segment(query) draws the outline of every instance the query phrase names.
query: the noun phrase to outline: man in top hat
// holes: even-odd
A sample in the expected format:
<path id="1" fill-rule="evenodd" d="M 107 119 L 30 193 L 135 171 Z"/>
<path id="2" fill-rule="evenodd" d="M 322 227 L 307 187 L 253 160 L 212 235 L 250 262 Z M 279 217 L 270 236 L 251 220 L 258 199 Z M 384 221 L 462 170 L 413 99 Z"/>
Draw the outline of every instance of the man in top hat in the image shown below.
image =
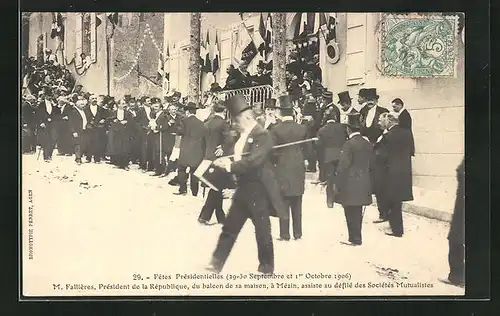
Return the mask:
<path id="1" fill-rule="evenodd" d="M 237 95 L 230 98 L 227 102 L 227 107 L 230 115 L 234 120 L 235 127 L 240 134 L 234 146 L 234 161 L 226 157 L 219 158 L 214 161 L 214 165 L 221 167 L 237 176 L 237 187 L 233 196 L 232 203 L 222 229 L 218 242 L 208 269 L 217 273 L 221 271 L 230 253 L 238 235 L 248 218 L 250 218 L 255 228 L 259 262 L 258 271 L 267 274 L 272 274 L 274 270 L 274 254 L 270 220 L 269 216 L 287 217 L 286 209 L 280 193 L 279 186 L 275 177 L 270 157 L 273 144 L 272 137 L 269 132 L 256 122 L 251 106 L 247 104 L 243 96 Z"/>
<path id="2" fill-rule="evenodd" d="M 411 161 L 412 143 L 411 132 L 407 129 L 398 126 L 398 116 L 392 113 L 383 113 L 380 117 L 380 124 L 384 130 L 383 135 L 380 136 L 375 145 L 376 163 L 375 191 L 380 215 L 380 220 L 375 222 L 382 222 L 388 219 L 392 231 L 387 235 L 397 237 L 402 237 L 403 233 L 402 202 L 413 200 L 412 186 L 412 165 Z"/>
<path id="3" fill-rule="evenodd" d="M 253 76 L 250 76 L 249 78 L 255 86 L 264 85 L 272 85 L 272 81 L 269 73 L 265 73 L 266 64 L 261 60 L 260 60 L 257 66 L 257 74 Z"/>
<path id="4" fill-rule="evenodd" d="M 296 240 L 302 238 L 302 197 L 304 193 L 305 171 L 304 155 L 305 149 L 305 144 L 297 145 L 280 148 L 273 151 L 272 155 L 275 168 L 275 174 L 279 184 L 281 193 L 288 211 L 292 216 L 293 235 Z M 275 145 L 279 145 L 292 142 L 304 140 L 307 136 L 307 131 L 305 126 L 294 122 L 293 116 L 294 112 L 289 95 L 279 97 L 279 106 L 277 114 L 281 122 L 276 125 L 271 131 Z M 280 219 L 280 239 L 287 241 L 291 238 L 289 230 L 290 222 L 289 218 Z"/>
<path id="5" fill-rule="evenodd" d="M 151 159 L 153 166 L 154 170 L 154 174 L 151 176 L 162 176 L 165 170 L 165 166 L 166 162 L 165 157 L 167 154 L 168 146 L 167 146 L 167 141 L 170 136 L 168 130 L 169 126 L 168 121 L 169 119 L 166 114 L 164 110 L 162 102 L 159 98 L 152 98 L 152 108 L 155 114 L 155 119 L 150 121 L 150 135 L 152 148 Z"/>
<path id="6" fill-rule="evenodd" d="M 369 88 L 367 89 L 360 89 L 358 97 L 358 103 L 363 106 L 360 111 L 361 117 L 361 124 L 362 126 L 361 133 L 365 136 L 374 144 L 378 138 L 382 133 L 382 129 L 379 124 L 379 118 L 382 113 L 388 112 L 389 111 L 385 108 L 378 106 L 378 101 L 379 97 L 375 88 Z"/>
<path id="7" fill-rule="evenodd" d="M 205 123 L 206 132 L 205 139 L 206 146 L 204 159 L 212 161 L 228 152 L 232 143 L 232 138 L 230 134 L 231 128 L 226 119 L 225 113 L 226 109 L 225 105 L 220 101 L 213 105 L 214 114 L 212 118 Z M 223 223 L 225 216 L 222 206 L 223 206 L 223 196 L 221 191 L 210 189 L 205 203 L 199 215 L 198 221 L 202 224 L 208 224 L 215 210 L 215 212 L 218 223 Z"/>
<path id="8" fill-rule="evenodd" d="M 311 94 L 307 94 L 307 98 L 302 110 L 302 117 L 301 124 L 305 125 L 307 132 L 307 138 L 314 138 L 317 134 L 316 121 L 317 111 L 317 107 L 316 100 Z M 313 173 L 317 171 L 317 159 L 315 147 L 313 143 L 307 143 L 306 148 L 306 159 L 308 163 L 307 172 L 313 172 Z"/>
<path id="9" fill-rule="evenodd" d="M 185 108 L 186 116 L 182 121 L 178 133 L 181 137 L 180 144 L 180 149 L 178 164 L 178 172 L 179 190 L 176 195 L 187 195 L 187 182 L 188 178 L 187 169 L 189 167 L 191 195 L 197 196 L 199 187 L 199 181 L 193 174 L 205 156 L 205 144 L 204 140 L 206 133 L 206 129 L 202 121 L 199 120 L 196 116 L 196 112 L 197 108 L 196 104 L 189 101 Z"/>
<path id="10" fill-rule="evenodd" d="M 415 152 L 415 148 L 412 130 L 412 120 L 411 116 L 409 112 L 404 106 L 404 102 L 400 98 L 396 98 L 391 102 L 394 113 L 398 114 L 398 119 L 399 121 L 398 126 L 404 128 L 408 129 L 411 133 L 412 139 L 412 156 L 414 156 Z"/>
<path id="11" fill-rule="evenodd" d="M 38 124 L 38 140 L 43 150 L 43 156 L 45 161 L 48 162 L 51 160 L 53 152 L 57 138 L 57 122 L 60 117 L 60 111 L 54 102 L 51 91 L 48 88 L 43 95 L 42 101 L 36 112 Z"/>
<path id="12" fill-rule="evenodd" d="M 58 105 L 60 114 L 60 118 L 57 123 L 57 144 L 58 154 L 61 155 L 71 156 L 73 153 L 73 140 L 70 131 L 69 115 L 72 111 L 72 107 L 69 103 L 69 100 L 65 97 L 58 97 Z"/>
<path id="13" fill-rule="evenodd" d="M 89 142 L 88 151 L 86 156 L 87 162 L 91 161 L 93 156 L 95 163 L 100 163 L 101 159 L 104 158 L 104 155 L 106 147 L 106 129 L 107 111 L 102 108 L 102 98 L 94 94 L 89 97 L 90 104 L 84 109 L 89 119 L 87 131 L 89 138 Z"/>
<path id="14" fill-rule="evenodd" d="M 334 205 L 334 194 L 335 176 L 341 154 L 342 149 L 347 139 L 347 132 L 345 126 L 340 123 L 339 122 L 334 112 L 327 112 L 325 115 L 326 124 L 318 130 L 318 139 L 317 143 L 318 151 L 322 156 L 318 160 L 322 161 L 322 165 L 325 175 L 326 185 L 327 207 L 332 209 Z"/>
<path id="15" fill-rule="evenodd" d="M 362 236 L 361 232 L 363 213 L 363 206 L 372 204 L 371 172 L 373 161 L 373 147 L 367 138 L 361 135 L 360 130 L 361 126 L 359 113 L 349 114 L 349 121 L 347 126 L 348 138 L 343 147 L 341 152 L 336 174 L 335 182 L 334 201 L 343 205 L 348 231 L 348 243 L 340 242 L 347 245 L 357 246 L 362 244 Z"/>
<path id="16" fill-rule="evenodd" d="M 338 102 L 340 106 L 339 109 L 339 122 L 342 124 L 348 124 L 348 120 L 349 114 L 358 112 L 352 105 L 352 99 L 349 94 L 349 91 L 345 91 L 338 93 L 339 102 Z"/>
<path id="17" fill-rule="evenodd" d="M 79 166 L 82 162 L 81 158 L 88 150 L 89 141 L 88 130 L 90 118 L 85 110 L 87 104 L 87 100 L 83 99 L 76 101 L 75 106 L 72 110 L 69 116 L 70 127 L 73 140 L 74 149 L 75 155 L 75 161 Z"/>
<path id="18" fill-rule="evenodd" d="M 276 108 L 277 110 L 276 102 L 277 100 L 273 98 L 269 98 L 271 99 L 266 99 L 264 103 L 264 115 L 257 117 L 257 121 L 266 129 L 271 130 L 278 122 L 276 116 Z"/>

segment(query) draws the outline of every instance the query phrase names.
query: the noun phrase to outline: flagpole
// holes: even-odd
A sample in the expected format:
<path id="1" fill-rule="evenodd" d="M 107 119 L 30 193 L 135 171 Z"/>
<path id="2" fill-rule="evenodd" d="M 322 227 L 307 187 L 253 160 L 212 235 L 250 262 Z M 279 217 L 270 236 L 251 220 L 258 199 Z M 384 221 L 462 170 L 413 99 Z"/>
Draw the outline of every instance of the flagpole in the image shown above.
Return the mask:
<path id="1" fill-rule="evenodd" d="M 248 30 L 248 29 L 244 21 L 243 16 L 243 12 L 240 12 L 239 15 L 241 19 L 241 22 L 250 38 L 253 44 L 258 48 L 253 38 L 253 37 Z"/>

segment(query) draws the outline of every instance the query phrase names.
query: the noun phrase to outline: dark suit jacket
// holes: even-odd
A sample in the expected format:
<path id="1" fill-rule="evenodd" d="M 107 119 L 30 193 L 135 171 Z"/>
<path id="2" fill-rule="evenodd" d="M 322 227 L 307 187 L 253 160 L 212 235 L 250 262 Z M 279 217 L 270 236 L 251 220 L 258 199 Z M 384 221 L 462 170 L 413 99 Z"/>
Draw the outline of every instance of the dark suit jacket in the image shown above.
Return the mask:
<path id="1" fill-rule="evenodd" d="M 377 194 L 382 196 L 388 201 L 392 202 L 409 201 L 413 200 L 412 187 L 412 173 L 411 150 L 411 133 L 408 129 L 402 128 L 396 125 L 383 135 L 382 139 L 375 147 L 377 175 L 377 179 L 375 179 L 375 190 Z"/>
<path id="2" fill-rule="evenodd" d="M 390 112 L 387 109 L 376 105 L 376 108 L 374 118 L 371 126 L 366 128 L 366 119 L 369 109 L 367 105 L 360 110 L 361 122 L 361 134 L 369 138 L 370 141 L 373 145 L 377 141 L 378 137 L 382 134 L 382 129 L 379 124 L 379 118 L 382 113 Z"/>
<path id="3" fill-rule="evenodd" d="M 106 127 L 107 123 L 108 115 L 107 111 L 100 106 L 97 106 L 96 116 L 93 115 L 91 110 L 90 109 L 90 105 L 88 105 L 83 109 L 87 116 L 88 122 L 88 128 L 90 131 L 95 130 L 103 131 Z M 104 123 L 100 123 L 102 119 L 106 122 Z"/>
<path id="4" fill-rule="evenodd" d="M 345 128 L 342 124 L 335 122 L 327 122 L 318 132 L 318 138 L 317 145 L 321 150 L 323 154 L 323 162 L 326 163 L 339 160 L 342 148 L 347 139 L 347 133 Z"/>
<path id="5" fill-rule="evenodd" d="M 237 176 L 238 186 L 235 193 L 235 197 L 239 194 L 247 194 L 247 192 L 239 192 L 243 186 L 245 188 L 245 183 L 254 182 L 258 182 L 262 184 L 267 192 L 268 198 L 272 207 L 269 215 L 282 218 L 288 218 L 288 213 L 282 197 L 280 193 L 280 188 L 275 176 L 270 158 L 270 154 L 273 146 L 273 139 L 269 132 L 263 128 L 258 123 L 249 135 L 246 143 L 242 151 L 250 153 L 243 156 L 241 160 L 231 163 L 231 172 Z"/>
<path id="6" fill-rule="evenodd" d="M 352 206 L 370 205 L 372 202 L 372 191 L 371 172 L 373 161 L 373 145 L 359 134 L 346 141 L 343 147 L 336 173 L 336 188 L 335 201 L 343 205 Z"/>
<path id="7" fill-rule="evenodd" d="M 282 196 L 298 196 L 303 195 L 304 191 L 305 173 L 305 163 L 304 165 L 305 148 L 304 144 L 300 145 L 294 145 L 273 150 L 272 155 L 275 168 L 275 172 L 280 188 Z M 275 125 L 271 131 L 275 145 L 279 145 L 306 139 L 307 133 L 305 126 L 292 121 L 285 121 Z"/>
<path id="8" fill-rule="evenodd" d="M 78 135 L 75 139 L 74 137 L 75 143 L 80 144 L 84 141 L 83 124 L 83 120 L 80 114 L 76 108 L 73 108 L 69 116 L 70 130 L 72 134 L 75 133 L 79 134 Z M 89 120 L 84 110 L 83 112 L 87 119 L 87 123 Z"/>
<path id="9" fill-rule="evenodd" d="M 463 159 L 461 163 L 456 170 L 457 181 L 458 183 L 457 187 L 455 204 L 449 232 L 448 239 L 452 242 L 461 244 L 465 243 L 465 178 L 465 160 Z"/>
<path id="10" fill-rule="evenodd" d="M 48 113 L 46 109 L 46 104 L 44 100 L 37 109 L 36 112 L 37 119 L 38 125 L 42 124 L 43 123 L 48 127 L 49 125 L 53 125 L 60 117 L 60 109 L 56 106 L 54 102 L 52 102 L 52 109 L 51 114 Z"/>
<path id="11" fill-rule="evenodd" d="M 404 109 L 399 115 L 399 124 L 398 124 L 400 127 L 408 129 L 411 133 L 412 143 L 412 156 L 414 156 L 415 152 L 415 148 L 413 135 L 412 130 L 412 120 L 411 116 L 408 111 L 409 110 Z"/>
<path id="12" fill-rule="evenodd" d="M 230 132 L 230 127 L 229 123 L 218 115 L 214 115 L 211 119 L 204 123 L 206 129 L 205 140 L 205 154 L 204 159 L 212 160 L 216 159 L 215 151 L 219 146 L 226 154 L 231 143 L 229 134 Z"/>
<path id="13" fill-rule="evenodd" d="M 182 122 L 183 118 L 177 114 L 175 118 L 170 115 L 170 114 L 166 112 L 162 112 L 160 116 L 157 120 L 158 128 L 162 134 L 162 145 L 163 149 L 167 152 L 171 152 L 175 144 L 176 135 L 179 133 L 182 126 Z"/>
<path id="14" fill-rule="evenodd" d="M 183 118 L 179 132 L 181 136 L 179 160 L 179 165 L 187 166 L 195 168 L 201 163 L 205 155 L 205 140 L 206 130 L 204 125 L 195 115 Z"/>

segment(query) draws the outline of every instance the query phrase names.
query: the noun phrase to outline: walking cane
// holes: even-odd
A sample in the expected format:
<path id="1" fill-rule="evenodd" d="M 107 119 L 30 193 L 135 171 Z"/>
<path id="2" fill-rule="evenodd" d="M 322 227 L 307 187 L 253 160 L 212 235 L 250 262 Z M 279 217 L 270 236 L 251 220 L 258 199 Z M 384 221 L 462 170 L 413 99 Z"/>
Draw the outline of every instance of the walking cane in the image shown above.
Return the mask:
<path id="1" fill-rule="evenodd" d="M 37 162 L 39 160 L 42 149 L 42 148 L 40 145 L 39 148 L 37 158 Z"/>
<path id="2" fill-rule="evenodd" d="M 162 137 L 161 126 L 159 126 L 159 134 L 160 144 L 159 148 L 160 148 L 159 152 L 160 160 L 160 167 L 162 163 Z"/>

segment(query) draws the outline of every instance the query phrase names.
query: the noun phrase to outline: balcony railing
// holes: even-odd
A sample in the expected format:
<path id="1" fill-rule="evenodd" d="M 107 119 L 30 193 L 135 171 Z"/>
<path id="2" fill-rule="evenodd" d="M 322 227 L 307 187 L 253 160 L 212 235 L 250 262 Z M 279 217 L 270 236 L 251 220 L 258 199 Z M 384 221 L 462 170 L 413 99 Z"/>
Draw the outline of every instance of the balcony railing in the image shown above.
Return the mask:
<path id="1" fill-rule="evenodd" d="M 221 92 L 223 95 L 222 99 L 225 100 L 235 95 L 243 95 L 247 101 L 252 107 L 256 108 L 261 109 L 264 101 L 271 98 L 273 93 L 273 88 L 269 85 L 263 85 L 259 86 L 256 86 L 245 88 L 230 90 L 225 90 Z"/>

